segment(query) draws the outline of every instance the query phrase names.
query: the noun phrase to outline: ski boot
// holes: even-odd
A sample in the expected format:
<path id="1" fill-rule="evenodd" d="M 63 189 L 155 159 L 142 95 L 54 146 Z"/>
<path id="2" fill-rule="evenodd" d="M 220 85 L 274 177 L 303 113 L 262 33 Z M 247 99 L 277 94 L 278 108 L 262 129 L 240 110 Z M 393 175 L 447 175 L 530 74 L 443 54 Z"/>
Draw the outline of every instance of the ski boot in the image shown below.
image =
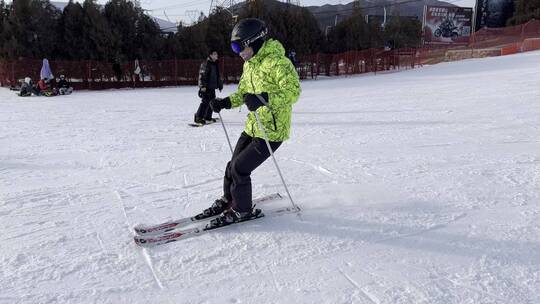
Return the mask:
<path id="1" fill-rule="evenodd" d="M 206 120 L 203 118 L 199 117 L 195 115 L 194 116 L 194 123 L 200 125 L 204 125 L 206 124 Z"/>
<path id="2" fill-rule="evenodd" d="M 195 216 L 196 220 L 204 219 L 206 218 L 215 216 L 220 214 L 229 208 L 229 204 L 226 198 L 222 197 L 222 198 L 217 199 L 210 207 L 206 209 L 201 213 Z"/>
<path id="3" fill-rule="evenodd" d="M 211 220 L 209 224 L 206 226 L 205 230 L 209 230 L 236 223 L 250 220 L 265 216 L 260 209 L 253 209 L 249 211 L 245 212 L 238 212 L 231 208 L 225 210 L 221 215 L 216 218 Z"/>

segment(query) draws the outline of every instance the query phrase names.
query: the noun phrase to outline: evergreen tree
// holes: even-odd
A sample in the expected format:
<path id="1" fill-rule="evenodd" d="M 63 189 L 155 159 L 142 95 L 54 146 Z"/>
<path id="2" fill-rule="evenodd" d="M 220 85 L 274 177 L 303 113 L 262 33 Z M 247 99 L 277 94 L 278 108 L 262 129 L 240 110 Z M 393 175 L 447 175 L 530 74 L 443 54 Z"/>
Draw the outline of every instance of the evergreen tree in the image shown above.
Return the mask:
<path id="1" fill-rule="evenodd" d="M 179 58 L 197 59 L 201 59 L 206 57 L 208 53 L 208 47 L 206 44 L 206 27 L 202 22 L 191 26 L 179 28 L 179 32 L 177 33 L 177 37 L 179 45 L 180 45 Z"/>
<path id="2" fill-rule="evenodd" d="M 535 19 L 540 20 L 540 0 L 514 0 L 514 8 L 515 8 L 513 17 L 509 20 L 509 24 L 520 24 L 525 23 L 530 20 Z"/>
<path id="3" fill-rule="evenodd" d="M 137 59 L 153 60 L 162 59 L 163 55 L 164 38 L 161 36 L 161 32 L 158 24 L 150 17 L 142 12 L 142 10 L 137 10 L 136 32 L 135 45 L 135 49 L 136 51 L 134 55 Z"/>
<path id="4" fill-rule="evenodd" d="M 230 36 L 233 26 L 233 22 L 231 14 L 227 11 L 222 8 L 217 8 L 207 19 L 207 26 L 206 33 L 205 42 L 208 47 L 209 48 L 217 50 L 221 55 L 225 55 L 232 56 L 233 54 L 230 47 Z"/>
<path id="5" fill-rule="evenodd" d="M 287 48 L 296 50 L 297 54 L 313 54 L 320 51 L 323 41 L 323 35 L 314 16 L 307 9 L 303 8 L 295 12 L 288 18 L 290 31 L 292 32 L 287 43 Z"/>
<path id="6" fill-rule="evenodd" d="M 407 47 L 412 48 L 417 47 L 421 44 L 422 27 L 421 22 L 415 19 L 409 18 L 408 17 L 392 16 L 386 24 L 384 30 L 384 35 L 385 41 L 390 43 L 393 48 L 402 48 Z"/>
<path id="7" fill-rule="evenodd" d="M 100 6 L 96 4 L 95 0 L 85 0 L 83 4 L 83 11 L 84 15 L 83 20 L 83 29 L 84 45 L 87 50 L 87 59 L 98 60 L 106 60 L 111 61 L 115 59 L 117 55 L 114 49 L 114 38 L 111 29 L 107 20 L 101 12 Z"/>
<path id="8" fill-rule="evenodd" d="M 14 0 L 4 15 L 2 35 L 4 42 L 3 53 L 9 58 L 25 57 L 38 58 L 55 58 L 55 54 L 54 49 L 57 37 L 57 23 L 60 13 L 48 0 Z"/>
<path id="9" fill-rule="evenodd" d="M 56 46 L 58 39 L 58 20 L 60 19 L 61 13 L 58 9 L 47 0 L 34 0 L 31 2 L 32 6 L 32 20 L 31 27 L 29 30 L 33 32 L 35 37 L 35 41 L 34 58 L 43 58 L 56 59 Z"/>
<path id="10" fill-rule="evenodd" d="M 84 31 L 85 33 L 84 23 L 80 21 L 84 20 L 84 12 L 83 8 L 79 3 L 75 3 L 71 0 L 64 9 L 61 17 L 59 21 L 59 32 L 60 36 L 58 40 L 58 52 L 62 58 L 70 60 L 78 60 L 90 58 L 89 49 L 86 47 Z"/>
<path id="11" fill-rule="evenodd" d="M 184 26 L 180 24 L 176 36 L 176 40 L 179 47 L 177 54 L 180 58 L 201 59 L 206 58 L 210 49 L 215 49 L 222 55 L 233 56 L 230 46 L 230 35 L 233 25 L 232 17 L 229 12 L 221 8 L 217 8 L 209 17 L 201 16 L 196 24 L 189 26 Z"/>
<path id="12" fill-rule="evenodd" d="M 38 37 L 30 30 L 32 15 L 31 0 L 14 0 L 12 3 L 6 29 L 6 33 L 8 37 L 6 44 L 6 50 L 10 58 L 23 57 L 30 57 L 34 54 L 32 45 Z"/>
<path id="13" fill-rule="evenodd" d="M 369 48 L 376 45 L 376 42 L 380 40 L 379 35 L 375 26 L 369 26 L 365 21 L 360 9 L 355 9 L 350 17 L 343 21 L 337 24 L 337 26 L 333 28 L 328 36 L 328 52 L 337 53 L 352 50 L 360 50 Z M 370 32 L 375 30 L 375 33 Z"/>
<path id="14" fill-rule="evenodd" d="M 311 12 L 304 8 L 293 6 L 285 6 L 275 2 L 269 1 L 252 1 L 240 15 L 240 19 L 250 17 L 258 18 L 265 21 L 269 29 L 269 36 L 275 38 L 281 42 L 288 51 L 294 50 L 299 54 L 312 54 L 319 51 L 323 43 L 323 36 L 317 21 Z"/>
<path id="15" fill-rule="evenodd" d="M 112 0 L 107 3 L 104 8 L 104 15 L 108 23 L 112 33 L 112 39 L 111 41 L 115 59 L 122 61 L 136 59 L 135 50 L 135 39 L 137 34 L 136 30 L 137 16 L 133 3 L 126 0 Z"/>
<path id="16" fill-rule="evenodd" d="M 0 3 L 0 59 L 6 57 L 5 50 L 4 50 L 6 42 L 6 29 L 8 14 L 8 8 L 4 0 L 1 0 Z"/>
<path id="17" fill-rule="evenodd" d="M 180 44 L 178 39 L 176 35 L 172 33 L 168 33 L 164 39 L 163 43 L 162 52 L 162 58 L 165 59 L 175 59 L 180 54 L 181 50 Z"/>

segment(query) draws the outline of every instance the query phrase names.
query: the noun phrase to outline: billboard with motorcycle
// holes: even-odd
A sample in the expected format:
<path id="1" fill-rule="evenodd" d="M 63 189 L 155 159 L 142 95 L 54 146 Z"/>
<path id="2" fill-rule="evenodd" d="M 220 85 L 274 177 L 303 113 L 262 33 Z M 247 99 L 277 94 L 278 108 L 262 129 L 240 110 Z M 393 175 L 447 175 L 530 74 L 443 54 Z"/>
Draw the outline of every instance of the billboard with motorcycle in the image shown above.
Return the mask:
<path id="1" fill-rule="evenodd" d="M 472 33 L 473 17 L 473 9 L 471 8 L 435 6 L 428 6 L 430 5 L 424 7 L 423 32 L 424 30 L 423 39 L 425 45 L 450 44 L 467 44 Z"/>

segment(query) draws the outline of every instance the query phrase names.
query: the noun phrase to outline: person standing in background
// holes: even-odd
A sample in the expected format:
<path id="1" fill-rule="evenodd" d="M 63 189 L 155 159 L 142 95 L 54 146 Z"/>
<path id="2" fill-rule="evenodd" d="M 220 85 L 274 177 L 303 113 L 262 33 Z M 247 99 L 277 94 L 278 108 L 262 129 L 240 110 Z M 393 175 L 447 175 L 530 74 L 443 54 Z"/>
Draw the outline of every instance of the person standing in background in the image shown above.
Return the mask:
<path id="1" fill-rule="evenodd" d="M 216 97 L 215 92 L 216 89 L 223 90 L 223 83 L 220 76 L 218 61 L 218 52 L 215 50 L 210 50 L 208 57 L 200 66 L 198 83 L 199 89 L 198 94 L 201 99 L 201 102 L 194 116 L 194 123 L 200 125 L 217 121 L 212 118 L 212 111 L 209 105 L 210 101 Z"/>

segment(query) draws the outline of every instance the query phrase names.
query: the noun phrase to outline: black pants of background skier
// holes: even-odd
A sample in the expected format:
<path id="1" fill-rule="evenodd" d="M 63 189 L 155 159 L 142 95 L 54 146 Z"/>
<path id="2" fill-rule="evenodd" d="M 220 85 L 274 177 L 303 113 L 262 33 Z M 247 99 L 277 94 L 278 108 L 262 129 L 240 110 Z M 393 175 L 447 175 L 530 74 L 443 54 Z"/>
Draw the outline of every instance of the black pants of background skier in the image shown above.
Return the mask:
<path id="1" fill-rule="evenodd" d="M 227 164 L 225 173 L 223 189 L 224 195 L 228 202 L 232 202 L 231 207 L 238 212 L 247 212 L 251 211 L 252 205 L 252 194 L 251 173 L 267 159 L 271 156 L 264 139 L 252 137 L 243 132 L 237 142 L 231 160 Z M 273 152 L 280 146 L 282 142 L 269 142 Z"/>
<path id="2" fill-rule="evenodd" d="M 212 118 L 212 111 L 209 104 L 211 100 L 215 98 L 216 97 L 215 93 L 215 89 L 207 89 L 206 92 L 202 92 L 201 97 L 201 102 L 195 116 L 196 119 L 211 120 Z"/>

